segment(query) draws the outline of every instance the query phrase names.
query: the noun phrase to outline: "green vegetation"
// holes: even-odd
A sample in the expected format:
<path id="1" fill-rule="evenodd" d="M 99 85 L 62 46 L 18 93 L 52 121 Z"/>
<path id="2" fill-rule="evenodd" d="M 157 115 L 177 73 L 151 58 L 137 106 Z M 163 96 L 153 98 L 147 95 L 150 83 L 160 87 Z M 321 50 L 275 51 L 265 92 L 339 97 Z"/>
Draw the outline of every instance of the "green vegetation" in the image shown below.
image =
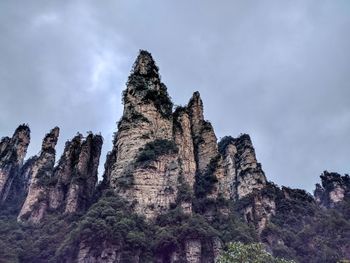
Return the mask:
<path id="1" fill-rule="evenodd" d="M 181 133 L 183 133 L 183 129 L 181 123 L 180 124 L 179 119 L 181 115 L 182 114 L 187 112 L 187 108 L 182 106 L 176 106 L 175 110 L 173 114 L 173 125 L 174 131 L 178 130 Z"/>
<path id="2" fill-rule="evenodd" d="M 290 261 L 273 257 L 272 255 L 267 252 L 264 248 L 262 244 L 258 243 L 245 244 L 238 242 L 233 243 L 229 243 L 227 249 L 221 255 L 217 263 L 292 263 L 295 261 Z"/>
<path id="3" fill-rule="evenodd" d="M 48 186 L 55 185 L 57 182 L 58 178 L 54 176 L 52 176 L 52 171 L 48 170 L 45 168 L 41 168 L 38 172 L 36 176 L 38 186 Z"/>
<path id="4" fill-rule="evenodd" d="M 168 154 L 173 154 L 178 152 L 178 149 L 175 143 L 172 141 L 164 139 L 157 139 L 153 141 L 146 144 L 140 151 L 136 160 L 136 163 L 140 163 L 148 161 L 153 161 L 157 159 L 160 156 Z"/>
<path id="5" fill-rule="evenodd" d="M 179 176 L 178 181 L 179 185 L 178 186 L 177 199 L 176 201 L 178 204 L 182 202 L 192 202 L 193 198 L 193 192 L 189 184 L 185 182 L 183 176 Z"/>
<path id="6" fill-rule="evenodd" d="M 149 262 L 148 258 L 151 251 L 148 243 L 148 239 L 151 235 L 151 227 L 147 224 L 143 218 L 131 212 L 127 202 L 119 197 L 114 195 L 112 190 L 104 194 L 97 203 L 93 205 L 85 215 L 77 222 L 76 227 L 68 236 L 59 248 L 57 252 L 56 258 L 62 260 L 76 257 L 79 241 L 84 240 L 85 244 L 90 246 L 96 251 L 102 251 L 106 242 L 122 249 L 122 258 L 130 258 L 137 250 L 141 250 L 142 257 L 145 258 L 145 262 Z"/>
<path id="7" fill-rule="evenodd" d="M 128 188 L 132 186 L 134 182 L 134 179 L 133 172 L 135 168 L 134 165 L 129 165 L 131 166 L 126 167 L 122 174 L 119 178 L 116 178 L 116 182 L 118 186 L 125 189 L 126 188 Z"/>
<path id="8" fill-rule="evenodd" d="M 196 174 L 195 193 L 196 197 L 200 198 L 204 197 L 211 192 L 214 186 L 214 185 L 217 181 L 217 179 L 215 175 L 215 172 L 218 166 L 221 157 L 222 156 L 218 155 L 211 160 L 204 173 L 203 174 L 199 173 Z"/>
<path id="9" fill-rule="evenodd" d="M 162 83 L 161 82 L 159 89 L 148 89 L 146 92 L 145 96 L 143 97 L 143 101 L 153 102 L 158 111 L 162 114 L 162 116 L 166 118 L 170 118 L 172 116 L 172 112 L 173 104 L 167 92 L 167 90 L 166 86 Z"/>
<path id="10" fill-rule="evenodd" d="M 143 262 L 154 262 L 155 255 L 166 263 L 173 251 L 183 251 L 184 243 L 189 239 L 196 239 L 202 242 L 203 253 L 208 253 L 213 238 L 218 238 L 223 242 L 225 250 L 222 254 L 219 262 L 289 262 L 293 259 L 300 263 L 345 262 L 344 256 L 350 240 L 350 198 L 346 196 L 345 201 L 330 209 L 319 209 L 310 195 L 305 191 L 286 188 L 281 189 L 270 183 L 261 193 L 276 201 L 276 213 L 259 239 L 252 223 L 245 223 L 239 212 L 252 202 L 253 195 L 241 199 L 236 203 L 219 196 L 216 200 L 205 197 L 194 197 L 191 188 L 180 175 L 178 186 L 178 194 L 176 202 L 168 212 L 159 216 L 153 221 L 146 221 L 143 217 L 133 213 L 132 204 L 118 196 L 112 191 L 104 191 L 98 201 L 90 207 L 85 214 L 61 215 L 49 211 L 44 220 L 36 225 L 16 222 L 16 210 L 0 207 L 0 262 L 72 262 L 79 250 L 79 246 L 82 241 L 92 249 L 91 253 L 99 256 L 106 247 L 117 247 L 123 262 L 130 262 L 134 255 L 139 255 Z M 184 214 L 180 206 L 183 201 L 192 202 L 193 208 L 193 215 Z M 273 257 L 263 249 L 262 245 L 256 242 L 262 242 L 266 244 Z M 18 206 L 14 202 L 11 207 Z M 206 255 L 209 259 L 213 255 Z"/>
<path id="11" fill-rule="evenodd" d="M 276 214 L 266 229 L 262 232 L 261 239 L 264 242 L 269 243 L 274 255 L 289 259 L 294 259 L 302 263 L 337 262 L 342 259 L 350 239 L 350 199 L 346 200 L 332 209 L 320 209 L 316 204 L 312 196 L 303 190 L 286 188 L 279 189 L 270 184 L 267 190 L 270 196 L 274 196 L 276 203 Z"/>
<path id="12" fill-rule="evenodd" d="M 120 130 L 124 127 L 121 126 L 126 122 L 127 123 L 132 123 L 145 122 L 149 122 L 149 121 L 145 116 L 138 112 L 131 106 L 129 104 L 129 114 L 124 114 L 118 122 L 117 121 L 118 130 Z"/>
<path id="13" fill-rule="evenodd" d="M 236 140 L 232 137 L 230 136 L 226 136 L 222 138 L 218 144 L 218 149 L 220 153 L 220 154 L 224 155 L 226 149 L 229 144 L 233 144 L 235 141 Z"/>
<path id="14" fill-rule="evenodd" d="M 154 104 L 157 109 L 162 115 L 163 117 L 167 118 L 171 118 L 172 114 L 173 104 L 169 96 L 167 91 L 167 87 L 157 78 L 153 78 L 152 76 L 146 76 L 142 75 L 132 74 L 129 78 L 127 85 L 128 87 L 132 87 L 124 91 L 122 95 L 123 99 L 123 103 L 126 104 L 129 102 L 128 95 L 134 96 L 136 95 L 143 99 L 141 101 L 154 103 Z"/>

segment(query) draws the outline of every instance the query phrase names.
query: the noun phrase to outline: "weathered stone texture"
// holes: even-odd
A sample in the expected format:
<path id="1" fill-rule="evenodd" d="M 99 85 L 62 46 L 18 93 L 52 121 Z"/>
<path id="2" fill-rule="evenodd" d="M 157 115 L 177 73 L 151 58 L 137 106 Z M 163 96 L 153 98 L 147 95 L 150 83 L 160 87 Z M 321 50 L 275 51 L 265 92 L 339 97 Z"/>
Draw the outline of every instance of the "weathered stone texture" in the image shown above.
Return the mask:
<path id="1" fill-rule="evenodd" d="M 41 151 L 35 162 L 32 163 L 31 171 L 31 175 L 29 176 L 31 179 L 27 196 L 19 214 L 18 217 L 19 220 L 26 220 L 30 222 L 37 223 L 44 217 L 48 205 L 47 202 L 49 189 L 45 183 L 52 177 L 55 160 L 55 147 L 58 139 L 59 133 L 59 128 L 55 126 L 45 137 L 43 141 Z"/>
<path id="2" fill-rule="evenodd" d="M 190 239 L 185 241 L 185 258 L 187 263 L 200 263 L 201 261 L 201 256 L 202 250 L 201 241 L 197 239 Z"/>
<path id="3" fill-rule="evenodd" d="M 180 171 L 183 176 L 184 180 L 186 181 L 189 186 L 193 187 L 195 181 L 196 165 L 195 157 L 194 152 L 194 144 L 193 139 L 191 133 L 191 121 L 188 113 L 186 108 L 178 108 L 174 114 L 174 134 L 175 142 L 179 150 L 180 167 Z"/>
<path id="4" fill-rule="evenodd" d="M 203 174 L 212 159 L 216 157 L 218 153 L 217 143 L 217 139 L 212 126 L 210 122 L 204 120 L 203 109 L 203 103 L 200 97 L 199 92 L 195 92 L 187 105 L 191 122 L 192 134 L 194 146 L 195 159 L 197 163 L 197 169 L 199 173 Z"/>
<path id="5" fill-rule="evenodd" d="M 338 203 L 344 200 L 345 196 L 350 194 L 350 179 L 349 175 L 342 176 L 336 173 L 332 173 L 325 171 L 321 176 L 322 186 L 318 183 L 314 192 L 315 199 L 318 204 L 326 208 L 333 207 Z"/>
<path id="6" fill-rule="evenodd" d="M 276 211 L 276 205 L 275 200 L 259 193 L 255 194 L 253 198 L 253 202 L 247 207 L 246 207 L 244 212 L 245 218 L 247 222 L 251 222 L 255 224 L 258 234 L 260 234 L 265 228 L 273 215 L 275 215 Z"/>
<path id="7" fill-rule="evenodd" d="M 13 135 L 11 139 L 7 137 L 2 138 L 0 144 L 0 204 L 5 202 L 11 190 L 12 184 L 15 179 L 20 177 L 20 170 L 24 160 L 30 140 L 30 130 L 28 126 L 24 125 L 20 125 L 16 130 Z"/>
<path id="8" fill-rule="evenodd" d="M 29 160 L 22 171 L 23 177 L 28 178 L 28 185 L 29 190 L 18 216 L 18 220 L 36 223 L 41 221 L 49 209 L 68 213 L 72 213 L 86 210 L 90 204 L 94 193 L 97 180 L 97 172 L 102 144 L 102 136 L 90 134 L 84 139 L 80 134 L 74 137 L 72 141 L 67 142 L 62 156 L 57 166 L 54 168 L 55 160 L 55 148 L 60 130 L 56 127 L 48 134 L 44 138 L 40 155 Z"/>

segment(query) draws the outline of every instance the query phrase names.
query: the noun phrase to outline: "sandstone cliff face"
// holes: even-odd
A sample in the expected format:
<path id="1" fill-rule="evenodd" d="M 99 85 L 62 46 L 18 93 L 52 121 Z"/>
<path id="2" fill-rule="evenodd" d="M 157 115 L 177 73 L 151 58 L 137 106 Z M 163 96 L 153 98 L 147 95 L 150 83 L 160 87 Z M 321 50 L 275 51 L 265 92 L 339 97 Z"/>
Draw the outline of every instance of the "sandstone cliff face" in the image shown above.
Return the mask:
<path id="1" fill-rule="evenodd" d="M 108 187 L 114 188 L 118 193 L 127 198 L 134 201 L 135 211 L 146 216 L 148 218 L 152 218 L 162 212 L 167 211 L 171 203 L 175 202 L 177 191 L 177 180 L 180 168 L 177 154 L 163 154 L 152 160 L 142 163 L 136 161 L 144 148 L 160 139 L 169 142 L 174 142 L 173 133 L 172 105 L 165 86 L 160 80 L 158 70 L 150 54 L 145 51 L 141 51 L 134 65 L 132 73 L 129 78 L 127 88 L 124 92 L 124 109 L 123 116 L 120 121 L 114 143 L 114 147 L 107 159 L 105 176 L 104 180 L 108 183 Z M 188 160 L 185 165 L 186 172 L 190 174 L 188 177 L 193 176 L 193 166 Z M 186 158 L 190 158 L 184 149 L 180 149 L 181 153 Z M 186 118 L 182 121 L 186 122 Z"/>
<path id="2" fill-rule="evenodd" d="M 168 210 L 171 203 L 176 202 L 178 189 L 185 183 L 190 192 L 200 192 L 199 195 L 212 198 L 223 197 L 227 199 L 238 199 L 264 187 L 266 179 L 260 165 L 256 159 L 254 149 L 248 134 L 233 140 L 219 152 L 216 135 L 211 124 L 204 120 L 203 105 L 199 92 L 194 93 L 187 106 L 177 108 L 173 114 L 172 105 L 165 86 L 160 80 L 159 72 L 150 54 L 145 51 L 141 51 L 135 63 L 123 95 L 124 109 L 123 115 L 118 125 L 118 131 L 115 136 L 113 149 L 107 157 L 103 184 L 104 188 L 111 188 L 128 199 L 133 200 L 134 211 L 151 219 Z M 139 156 L 153 143 L 159 140 L 173 142 L 178 147 L 176 152 L 162 154 L 151 160 L 139 160 Z M 188 199 L 179 204 L 187 214 L 192 212 L 192 204 Z"/>
<path id="3" fill-rule="evenodd" d="M 244 134 L 237 138 L 233 138 L 229 136 L 223 138 L 219 144 L 219 150 L 221 155 L 221 159 L 218 163 L 218 167 L 215 174 L 218 180 L 217 186 L 218 192 L 222 194 L 227 199 L 237 200 L 249 195 L 256 191 L 263 189 L 266 185 L 266 178 L 260 163 L 257 162 L 254 149 L 249 135 Z"/>
<path id="4" fill-rule="evenodd" d="M 326 208 L 334 207 L 338 203 L 344 200 L 345 196 L 350 196 L 350 179 L 349 175 L 342 176 L 336 173 L 330 173 L 326 171 L 321 175 L 322 186 L 318 183 L 314 192 L 315 199 L 318 204 Z"/>
<path id="5" fill-rule="evenodd" d="M 70 184 L 65 203 L 65 212 L 70 213 L 82 211 L 85 211 L 88 207 L 92 199 L 97 181 L 97 177 L 99 161 L 102 145 L 103 141 L 101 136 L 97 135 L 89 134 L 86 139 L 82 142 L 79 155 L 76 166 L 72 167 L 73 173 L 77 173 L 71 179 Z"/>
<path id="6" fill-rule="evenodd" d="M 236 163 L 236 171 L 237 177 L 235 194 L 238 199 L 243 197 L 255 190 L 259 190 L 263 188 L 266 184 L 266 178 L 264 173 L 261 168 L 261 164 L 257 162 L 254 149 L 249 135 L 242 135 L 236 140 L 235 145 L 237 150 Z"/>
<path id="7" fill-rule="evenodd" d="M 71 141 L 67 141 L 65 145 L 64 151 L 54 171 L 54 176 L 57 181 L 56 186 L 50 189 L 49 198 L 49 207 L 54 210 L 59 209 L 63 210 L 62 206 L 64 206 L 66 197 L 70 187 L 70 183 L 72 179 L 76 174 L 76 170 L 75 167 L 78 162 L 79 158 L 81 145 L 83 138 L 82 134 L 77 134 Z"/>
<path id="8" fill-rule="evenodd" d="M 186 107 L 178 107 L 174 113 L 174 122 L 173 126 L 175 142 L 179 150 L 178 154 L 180 159 L 180 172 L 183 176 L 187 184 L 192 188 L 195 182 L 196 164 L 195 156 L 194 151 L 194 145 L 191 128 L 192 128 L 191 121 L 188 111 Z"/>
<path id="9" fill-rule="evenodd" d="M 118 131 L 116 135 L 114 147 L 115 161 L 110 176 L 114 179 L 110 181 L 111 186 L 116 187 L 116 179 L 122 176 L 130 168 L 140 149 L 149 142 L 158 139 L 172 139 L 172 125 L 171 118 L 172 104 L 168 96 L 165 85 L 160 81 L 160 77 L 158 73 L 158 69 L 149 53 L 142 51 L 134 64 L 133 71 L 129 78 L 127 86 L 123 96 L 124 108 L 123 116 L 118 125 Z"/>
<path id="10" fill-rule="evenodd" d="M 2 138 L 0 144 L 0 204 L 4 203 L 9 195 L 14 181 L 20 180 L 20 170 L 24 160 L 30 140 L 30 130 L 28 126 L 24 125 L 20 125 L 16 130 L 13 135 L 11 139 L 7 137 Z M 14 191 L 20 191 L 20 189 L 14 189 Z"/>
<path id="11" fill-rule="evenodd" d="M 97 180 L 97 172 L 102 143 L 102 137 L 98 135 L 89 134 L 85 140 L 79 133 L 72 141 L 66 143 L 66 147 L 57 167 L 54 167 L 55 161 L 55 146 L 58 139 L 59 129 L 57 126 L 48 134 L 44 138 L 40 155 L 29 160 L 22 172 L 24 177 L 29 178 L 29 189 L 23 205 L 18 216 L 18 220 L 36 223 L 41 221 L 49 209 L 53 211 L 57 210 L 66 213 L 72 213 L 86 210 L 91 200 L 94 193 Z"/>
<path id="12" fill-rule="evenodd" d="M 109 243 L 105 241 L 102 245 L 102 249 L 100 253 L 96 253 L 96 250 L 89 245 L 82 242 L 79 247 L 79 252 L 77 258 L 77 262 L 82 263 L 121 263 L 125 262 L 136 263 L 141 263 L 142 261 L 136 251 L 132 257 L 123 258 L 122 251 L 123 249 L 121 244 L 115 244 Z"/>
<path id="13" fill-rule="evenodd" d="M 271 218 L 276 212 L 276 204 L 274 199 L 260 193 L 255 195 L 254 195 L 252 203 L 247 207 L 245 208 L 244 213 L 246 221 L 250 223 L 254 223 L 256 227 L 258 234 L 262 234 L 260 233 L 265 229 Z"/>
<path id="14" fill-rule="evenodd" d="M 197 163 L 197 167 L 198 173 L 203 174 L 212 159 L 218 155 L 217 143 L 217 139 L 212 126 L 209 122 L 204 120 L 203 109 L 203 103 L 200 97 L 199 92 L 195 92 L 187 105 L 191 122 L 193 142 L 194 142 L 194 149 L 195 159 Z"/>
<path id="15" fill-rule="evenodd" d="M 59 133 L 59 128 L 57 127 L 53 129 L 46 135 L 43 141 L 41 151 L 35 162 L 31 165 L 30 183 L 27 197 L 26 198 L 18 217 L 19 220 L 26 220 L 30 222 L 37 223 L 44 217 L 47 207 L 47 192 L 46 181 L 52 177 L 53 170 L 55 162 L 55 147 L 58 139 Z"/>

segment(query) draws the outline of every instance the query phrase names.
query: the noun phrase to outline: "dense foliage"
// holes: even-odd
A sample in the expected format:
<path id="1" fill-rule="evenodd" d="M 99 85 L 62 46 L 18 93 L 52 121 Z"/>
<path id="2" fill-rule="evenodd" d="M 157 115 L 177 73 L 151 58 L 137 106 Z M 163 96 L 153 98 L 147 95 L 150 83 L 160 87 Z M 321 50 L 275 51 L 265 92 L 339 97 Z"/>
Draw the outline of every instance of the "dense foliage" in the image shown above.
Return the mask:
<path id="1" fill-rule="evenodd" d="M 175 143 L 175 142 L 169 140 L 163 139 L 157 139 L 153 141 L 146 144 L 140 151 L 140 152 L 137 157 L 136 162 L 139 163 L 148 161 L 152 161 L 156 160 L 159 156 L 169 154 L 173 154 L 178 152 L 178 149 Z"/>
<path id="2" fill-rule="evenodd" d="M 1 208 L 0 223 L 0 262 L 55 262 L 68 261 L 77 256 L 79 245 L 82 241 L 94 248 L 95 253 L 101 253 L 106 243 L 117 247 L 121 252 L 121 256 L 126 263 L 135 253 L 143 258 L 143 262 L 153 262 L 155 255 L 167 261 L 171 252 L 183 249 L 185 240 L 191 238 L 200 239 L 205 245 L 216 236 L 226 244 L 233 242 L 242 242 L 246 244 L 257 243 L 259 239 L 253 226 L 244 222 L 237 211 L 246 205 L 248 201 L 237 202 L 233 203 L 224 199 L 196 198 L 192 195 L 190 188 L 183 182 L 179 182 L 180 187 L 177 201 L 167 213 L 160 216 L 153 222 L 147 222 L 144 218 L 133 213 L 131 204 L 116 195 L 111 191 L 106 191 L 102 196 L 88 211 L 85 215 L 74 214 L 65 216 L 53 213 L 49 213 L 42 222 L 36 225 L 17 222 L 14 215 L 18 212 L 13 209 Z M 340 262 L 344 257 L 344 251 L 349 250 L 350 230 L 350 203 L 348 199 L 331 209 L 320 210 L 306 191 L 286 189 L 282 190 L 273 185 L 269 185 L 264 191 L 269 191 L 271 197 L 275 196 L 277 212 L 268 226 L 261 235 L 261 241 L 266 244 L 276 258 L 294 259 L 298 262 Z M 228 245 L 227 250 L 223 255 L 232 256 L 232 250 L 249 251 L 259 248 L 254 245 L 246 246 L 240 243 L 234 245 Z M 194 212 L 192 216 L 183 213 L 180 205 L 183 201 L 192 202 Z M 224 262 L 265 262 L 267 261 L 220 261 Z M 289 198 L 284 198 L 283 191 L 289 193 Z M 267 262 L 288 262 L 271 260 Z M 268 254 L 263 257 L 272 257 Z"/>
<path id="3" fill-rule="evenodd" d="M 307 263 L 336 262 L 344 258 L 344 255 L 350 256 L 350 212 L 350 203 L 348 199 L 331 209 L 321 209 L 315 202 L 311 195 L 302 190 L 285 188 L 281 190 L 275 188 L 274 192 L 276 203 L 276 215 L 272 218 L 271 222 L 262 234 L 262 241 L 270 244 L 272 250 L 274 255 Z M 283 197 L 286 193 L 288 198 Z"/>
<path id="4" fill-rule="evenodd" d="M 223 240 L 228 240 L 248 242 L 253 242 L 257 240 L 253 229 L 240 220 L 236 216 L 228 217 L 221 214 L 218 208 L 214 211 L 215 217 L 210 223 L 205 216 L 198 213 L 191 215 L 184 214 L 179 205 L 181 201 L 173 206 L 168 213 L 161 215 L 153 222 L 149 222 L 132 212 L 132 204 L 114 194 L 113 191 L 106 191 L 96 203 L 92 205 L 85 215 L 60 215 L 53 213 L 49 214 L 42 222 L 36 225 L 18 222 L 11 211 L 3 210 L 0 219 L 0 262 L 55 262 L 70 261 L 77 256 L 81 242 L 92 247 L 97 254 L 103 250 L 106 243 L 117 248 L 121 251 L 122 262 L 129 262 L 133 255 L 137 254 L 142 258 L 142 262 L 153 262 L 155 255 L 166 260 L 169 256 L 170 252 L 183 249 L 185 240 L 193 238 L 209 243 L 213 237 L 218 237 Z"/>
<path id="5" fill-rule="evenodd" d="M 218 260 L 218 263 L 292 263 L 295 261 L 290 261 L 273 257 L 272 255 L 267 252 L 264 248 L 262 244 L 258 243 L 245 244 L 238 242 L 233 243 L 229 243 L 227 250 L 223 251 Z"/>
<path id="6" fill-rule="evenodd" d="M 211 193 L 215 183 L 218 181 L 215 175 L 215 172 L 218 166 L 218 164 L 220 160 L 220 155 L 218 155 L 212 159 L 206 169 L 204 173 L 201 173 L 197 172 L 196 177 L 196 181 L 194 189 L 195 191 L 196 197 L 202 198 Z"/>

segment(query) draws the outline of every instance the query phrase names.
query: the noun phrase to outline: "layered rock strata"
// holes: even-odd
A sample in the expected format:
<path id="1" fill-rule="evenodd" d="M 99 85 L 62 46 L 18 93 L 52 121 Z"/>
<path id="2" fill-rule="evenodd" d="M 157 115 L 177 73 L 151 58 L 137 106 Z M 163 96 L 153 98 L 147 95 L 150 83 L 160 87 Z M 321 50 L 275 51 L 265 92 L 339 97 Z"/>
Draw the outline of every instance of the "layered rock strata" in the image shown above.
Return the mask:
<path id="1" fill-rule="evenodd" d="M 49 133 L 44 138 L 41 151 L 39 155 L 27 161 L 23 174 L 26 178 L 29 178 L 29 190 L 18 216 L 18 220 L 36 223 L 40 222 L 48 211 L 58 211 L 66 213 L 71 213 L 85 211 L 91 203 L 97 181 L 97 172 L 102 144 L 102 137 L 98 135 L 89 134 L 85 139 L 79 134 L 70 141 L 67 142 L 62 156 L 57 166 L 54 168 L 55 160 L 55 146 L 57 142 L 59 133 L 59 129 L 56 127 Z"/>
<path id="2" fill-rule="evenodd" d="M 198 91 L 194 93 L 187 106 L 178 108 L 172 113 L 172 103 L 165 86 L 161 81 L 157 66 L 148 52 L 142 50 L 134 64 L 132 72 L 128 80 L 127 87 L 123 94 L 124 111 L 115 137 L 113 149 L 108 155 L 105 167 L 104 182 L 105 187 L 113 188 L 120 194 L 134 202 L 135 211 L 151 219 L 168 210 L 171 204 L 176 202 L 178 189 L 183 187 L 184 182 L 189 191 L 198 195 L 213 198 L 221 196 L 227 199 L 238 199 L 250 193 L 254 190 L 263 188 L 266 183 L 266 179 L 260 165 L 257 161 L 249 136 L 245 135 L 231 141 L 223 151 L 219 152 L 217 138 L 211 124 L 204 119 L 203 104 Z M 150 155 L 160 140 L 166 145 L 173 143 L 177 147 L 176 151 L 166 151 L 152 158 L 140 158 L 146 154 Z M 192 213 L 191 203 L 188 199 L 181 204 L 185 212 Z M 203 185 L 206 181 L 212 181 L 207 185 Z"/>
<path id="3" fill-rule="evenodd" d="M 47 134 L 43 140 L 40 154 L 32 164 L 30 168 L 30 175 L 28 175 L 30 182 L 28 193 L 24 203 L 18 216 L 18 219 L 22 220 L 26 220 L 34 223 L 38 223 L 44 216 L 47 208 L 47 202 L 46 204 L 47 197 L 46 195 L 48 190 L 47 185 L 47 181 L 51 179 L 55 162 L 55 147 L 58 139 L 59 133 L 59 129 L 60 128 L 56 127 Z"/>

